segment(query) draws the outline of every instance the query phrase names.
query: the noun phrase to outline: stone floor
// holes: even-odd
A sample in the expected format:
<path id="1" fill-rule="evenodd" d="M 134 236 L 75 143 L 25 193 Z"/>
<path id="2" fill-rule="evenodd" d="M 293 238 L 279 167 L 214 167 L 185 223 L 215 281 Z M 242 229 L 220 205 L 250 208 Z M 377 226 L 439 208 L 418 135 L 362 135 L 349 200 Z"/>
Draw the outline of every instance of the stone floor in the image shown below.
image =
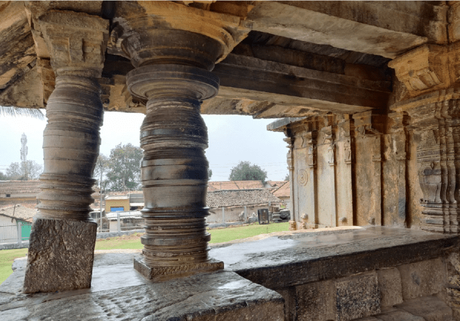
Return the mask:
<path id="1" fill-rule="evenodd" d="M 438 258 L 443 252 L 459 244 L 456 236 L 428 233 L 415 230 L 379 227 L 345 229 L 316 231 L 307 233 L 288 233 L 248 242 L 238 242 L 213 246 L 210 253 L 213 258 L 224 261 L 226 269 L 221 272 L 197 275 L 172 281 L 153 283 L 145 279 L 133 269 L 133 258 L 138 252 L 96 254 L 91 289 L 56 293 L 27 295 L 22 294 L 25 260 L 15 262 L 15 271 L 0 287 L 0 320 L 193 320 L 281 320 L 285 318 L 283 297 L 274 290 L 299 286 L 313 282 L 343 277 L 383 268 Z M 393 317 L 399 313 L 410 313 L 407 307 L 396 307 L 390 311 L 382 311 L 381 315 L 372 316 L 369 320 L 404 320 Z M 423 321 L 414 314 L 413 320 Z M 338 316 L 337 320 L 346 320 Z"/>

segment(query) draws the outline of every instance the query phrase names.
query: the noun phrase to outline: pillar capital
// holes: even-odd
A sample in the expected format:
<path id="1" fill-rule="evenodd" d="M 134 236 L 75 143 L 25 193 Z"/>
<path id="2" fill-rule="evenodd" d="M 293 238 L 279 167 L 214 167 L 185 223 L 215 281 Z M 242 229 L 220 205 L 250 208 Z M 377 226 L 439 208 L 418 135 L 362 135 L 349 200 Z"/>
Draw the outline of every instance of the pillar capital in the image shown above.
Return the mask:
<path id="1" fill-rule="evenodd" d="M 155 63 L 177 63 L 190 65 L 211 70 L 216 62 L 223 60 L 237 44 L 245 38 L 250 29 L 243 26 L 242 19 L 236 16 L 208 11 L 172 2 L 151 2 L 141 1 L 137 2 L 118 2 L 114 20 L 116 26 L 111 33 L 109 52 L 130 58 L 135 67 Z"/>
<path id="2" fill-rule="evenodd" d="M 444 90 L 455 86 L 456 81 L 460 76 L 460 41 L 447 46 L 428 44 L 423 45 L 404 54 L 391 61 L 388 65 L 395 70 L 396 76 L 405 86 L 408 92 L 408 98 L 414 97 L 438 90 Z"/>
<path id="3" fill-rule="evenodd" d="M 109 22 L 97 16 L 79 12 L 56 10 L 51 10 L 39 17 L 38 22 L 40 29 L 47 45 L 51 60 L 51 65 L 57 76 L 64 75 L 77 75 L 86 77 L 99 78 L 101 75 L 104 63 L 106 46 L 109 35 Z"/>

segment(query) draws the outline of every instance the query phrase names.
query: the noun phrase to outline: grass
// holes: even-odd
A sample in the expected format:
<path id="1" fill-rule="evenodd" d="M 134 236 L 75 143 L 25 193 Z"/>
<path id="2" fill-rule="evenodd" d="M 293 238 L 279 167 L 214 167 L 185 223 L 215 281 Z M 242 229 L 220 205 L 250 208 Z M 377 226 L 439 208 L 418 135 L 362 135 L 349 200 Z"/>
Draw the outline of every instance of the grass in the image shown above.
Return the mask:
<path id="1" fill-rule="evenodd" d="M 23 257 L 27 254 L 27 248 L 23 248 L 25 249 L 2 250 L 0 252 L 0 284 L 7 279 L 9 275 L 13 272 L 11 267 L 14 260 L 14 259 L 18 258 Z"/>
<path id="2" fill-rule="evenodd" d="M 257 224 L 241 227 L 233 227 L 222 229 L 214 229 L 209 231 L 211 235 L 211 239 L 210 243 L 220 243 L 240 239 L 256 236 L 257 235 L 270 233 L 274 232 L 289 231 L 289 223 L 278 223 L 274 224 L 262 225 Z"/>
<path id="3" fill-rule="evenodd" d="M 251 237 L 262 234 L 284 231 L 288 231 L 289 227 L 289 223 L 280 223 L 276 224 L 260 225 L 256 224 L 240 227 L 231 227 L 223 229 L 217 229 L 209 230 L 211 237 L 211 243 L 220 243 L 245 238 Z M 119 237 L 97 240 L 95 248 L 97 250 L 126 249 L 142 249 L 143 247 L 140 241 L 140 237 L 141 233 L 137 233 L 130 235 L 126 235 Z M 27 253 L 27 249 L 16 249 L 12 250 L 0 250 L 0 284 L 7 279 L 12 272 L 11 266 L 15 258 L 24 257 Z"/>

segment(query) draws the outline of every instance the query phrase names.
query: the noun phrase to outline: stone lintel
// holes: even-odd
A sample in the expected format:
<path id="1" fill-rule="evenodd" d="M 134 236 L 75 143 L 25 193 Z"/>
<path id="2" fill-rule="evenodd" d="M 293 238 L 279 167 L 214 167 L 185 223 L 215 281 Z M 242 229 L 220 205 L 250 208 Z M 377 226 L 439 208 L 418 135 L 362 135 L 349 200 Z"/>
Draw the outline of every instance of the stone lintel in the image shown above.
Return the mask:
<path id="1" fill-rule="evenodd" d="M 157 281 L 163 281 L 175 278 L 181 277 L 185 277 L 200 273 L 212 272 L 224 269 L 224 262 L 212 259 L 202 263 L 189 264 L 185 264 L 174 266 L 162 266 L 152 267 L 148 266 L 142 256 L 138 256 L 134 258 L 134 268 L 145 277 L 152 280 Z"/>
<path id="2" fill-rule="evenodd" d="M 91 287 L 92 270 L 94 255 L 94 249 L 96 240 L 97 224 L 94 222 L 88 222 L 69 220 L 45 219 L 38 218 L 33 223 L 28 252 L 28 260 L 23 289 L 25 293 L 48 292 L 82 289 Z"/>

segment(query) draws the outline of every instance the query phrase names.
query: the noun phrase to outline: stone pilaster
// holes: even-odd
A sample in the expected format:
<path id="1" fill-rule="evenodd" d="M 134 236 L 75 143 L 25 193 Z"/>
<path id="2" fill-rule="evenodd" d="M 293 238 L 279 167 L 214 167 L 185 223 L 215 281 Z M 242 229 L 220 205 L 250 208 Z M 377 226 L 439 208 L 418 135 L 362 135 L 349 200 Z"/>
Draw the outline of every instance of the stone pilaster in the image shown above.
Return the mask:
<path id="1" fill-rule="evenodd" d="M 460 213 L 459 205 L 460 158 L 459 154 L 460 142 L 460 91 L 456 82 L 460 74 L 459 62 L 460 52 L 460 43 L 455 43 L 448 46 L 427 45 L 413 50 L 393 60 L 389 65 L 394 68 L 399 79 L 405 84 L 407 95 L 391 107 L 395 111 L 408 113 L 411 118 L 410 126 L 413 130 L 417 149 L 418 176 L 423 197 L 420 201 L 423 215 L 421 226 L 424 230 L 435 232 L 458 234 Z"/>
<path id="2" fill-rule="evenodd" d="M 394 157 L 397 162 L 397 182 L 395 186 L 397 189 L 397 206 L 396 213 L 399 224 L 403 224 L 407 227 L 410 226 L 410 218 L 407 214 L 407 201 L 408 197 L 407 192 L 407 185 L 408 175 L 407 170 L 409 157 L 408 142 L 408 115 L 405 113 L 401 113 L 393 112 L 388 115 L 393 122 L 390 131 L 391 143 L 394 149 Z"/>
<path id="3" fill-rule="evenodd" d="M 355 173 L 356 178 L 355 183 L 356 196 L 358 200 L 356 212 L 356 224 L 362 226 L 370 224 L 373 225 L 382 225 L 382 134 L 383 130 L 381 129 L 382 125 L 381 116 L 370 111 L 356 114 L 353 115 L 356 135 L 355 140 L 356 151 L 355 156 L 356 160 Z"/>
<path id="4" fill-rule="evenodd" d="M 310 186 L 309 195 L 308 199 L 311 200 L 309 206 L 309 216 L 311 216 L 311 220 L 305 227 L 315 228 L 318 221 L 317 204 L 317 198 L 318 200 L 317 191 L 317 179 L 316 175 L 317 155 L 317 131 L 313 130 L 306 133 L 307 155 L 307 163 L 310 173 Z"/>
<path id="5" fill-rule="evenodd" d="M 120 27 L 114 37 L 121 36 L 115 42 L 125 55 L 130 58 L 135 69 L 127 74 L 127 86 L 133 96 L 146 102 L 147 113 L 141 129 L 141 147 L 145 150 L 141 167 L 145 206 L 142 212 L 146 225 L 146 233 L 141 240 L 144 245 L 143 255 L 135 260 L 134 267 L 149 279 L 160 280 L 221 269 L 224 263 L 208 258 L 208 243 L 210 236 L 206 229 L 205 217 L 209 214 L 206 202 L 208 164 L 204 152 L 208 142 L 206 127 L 200 113 L 201 102 L 217 94 L 220 80 L 210 72 L 218 59 L 223 59 L 240 35 L 238 27 L 239 19 L 184 6 L 176 3 L 157 3 L 153 6 L 139 1 L 142 10 L 132 15 L 133 10 L 126 11 L 130 15 L 118 20 Z M 123 15 L 123 4 L 117 14 Z"/>
<path id="6" fill-rule="evenodd" d="M 51 57 L 51 65 L 56 75 L 56 87 L 49 98 L 47 108 L 48 123 L 44 132 L 44 173 L 40 176 L 41 190 L 37 198 L 41 202 L 38 206 L 39 211 L 32 229 L 24 287 L 26 293 L 70 290 L 91 287 L 91 282 L 94 248 L 96 237 L 96 223 L 91 221 L 89 216 L 93 183 L 92 174 L 99 151 L 99 129 L 102 123 L 103 112 L 98 81 L 102 71 L 106 44 L 108 37 L 108 21 L 96 16 L 76 12 L 51 10 L 39 18 L 39 23 Z"/>
<path id="7" fill-rule="evenodd" d="M 296 230 L 297 226 L 297 223 L 295 219 L 295 208 L 294 195 L 295 182 L 296 178 L 294 174 L 294 170 L 293 147 L 293 137 L 288 136 L 290 135 L 286 130 L 285 132 L 286 138 L 283 139 L 287 144 L 288 151 L 287 156 L 287 162 L 289 173 L 290 195 L 290 201 L 289 208 L 291 217 L 290 224 L 289 230 Z"/>

